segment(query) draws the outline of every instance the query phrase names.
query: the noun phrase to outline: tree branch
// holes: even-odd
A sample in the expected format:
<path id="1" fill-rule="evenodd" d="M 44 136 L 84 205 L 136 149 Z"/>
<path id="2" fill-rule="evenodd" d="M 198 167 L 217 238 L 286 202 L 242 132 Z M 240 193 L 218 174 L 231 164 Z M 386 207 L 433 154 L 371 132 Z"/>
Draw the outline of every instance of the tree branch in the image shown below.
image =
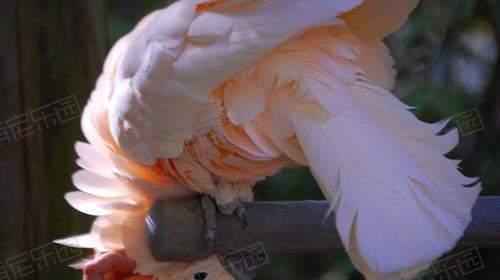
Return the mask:
<path id="1" fill-rule="evenodd" d="M 214 254 L 223 255 L 262 241 L 267 252 L 323 252 L 339 250 L 344 250 L 335 226 L 335 217 L 331 214 L 325 221 L 325 215 L 329 206 L 327 201 L 279 202 L 258 202 L 244 203 L 248 217 L 248 227 L 244 229 L 241 222 L 234 216 L 217 215 L 217 224 L 216 243 L 211 252 L 203 246 L 204 222 L 199 200 L 195 198 L 175 201 L 158 201 L 151 207 L 147 222 L 147 231 L 149 246 L 154 257 L 159 261 L 191 261 L 205 258 Z M 473 220 L 459 244 L 466 246 L 500 247 L 500 197 L 481 197 L 473 210 Z"/>

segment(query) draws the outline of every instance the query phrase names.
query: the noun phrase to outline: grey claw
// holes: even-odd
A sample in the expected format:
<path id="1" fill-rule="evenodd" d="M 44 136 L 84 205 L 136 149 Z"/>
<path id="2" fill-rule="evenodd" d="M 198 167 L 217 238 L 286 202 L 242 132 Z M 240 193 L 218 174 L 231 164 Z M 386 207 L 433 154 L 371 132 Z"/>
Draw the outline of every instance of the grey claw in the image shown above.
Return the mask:
<path id="1" fill-rule="evenodd" d="M 248 227 L 248 223 L 247 214 L 245 209 L 243 205 L 240 203 L 235 209 L 235 213 L 238 218 L 243 224 L 243 228 L 245 229 Z"/>
<path id="2" fill-rule="evenodd" d="M 243 224 L 243 228 L 247 228 L 248 224 L 246 211 L 242 203 L 238 201 L 235 201 L 230 203 L 222 205 L 218 205 L 218 208 L 220 212 L 224 215 L 229 216 L 234 214 Z"/>

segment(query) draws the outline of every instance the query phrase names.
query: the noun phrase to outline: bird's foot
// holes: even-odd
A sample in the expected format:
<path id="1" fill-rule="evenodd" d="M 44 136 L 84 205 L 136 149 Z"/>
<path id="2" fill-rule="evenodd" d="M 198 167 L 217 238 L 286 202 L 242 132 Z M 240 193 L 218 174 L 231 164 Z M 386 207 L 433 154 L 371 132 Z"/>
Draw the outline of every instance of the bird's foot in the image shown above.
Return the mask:
<path id="1" fill-rule="evenodd" d="M 201 203 L 202 211 L 204 216 L 205 224 L 205 233 L 204 235 L 206 243 L 204 248 L 212 249 L 215 242 L 216 226 L 216 215 L 217 215 L 216 211 L 217 207 L 215 202 L 211 196 L 204 194 L 201 198 Z"/>
<path id="2" fill-rule="evenodd" d="M 247 214 L 245 209 L 243 205 L 240 201 L 235 201 L 230 203 L 222 205 L 218 205 L 219 211 L 223 214 L 229 216 L 234 214 L 241 221 L 243 225 L 243 228 L 246 228 L 248 225 Z"/>
<path id="3" fill-rule="evenodd" d="M 216 228 L 216 224 L 217 208 L 220 213 L 224 215 L 229 216 L 234 214 L 242 223 L 245 229 L 248 225 L 247 216 L 246 211 L 244 207 L 241 202 L 237 201 L 221 205 L 217 204 L 213 198 L 206 194 L 201 195 L 201 205 L 204 217 L 205 223 L 205 232 L 204 236 L 206 242 L 204 246 L 204 249 L 208 248 L 210 251 L 213 247 L 215 242 Z"/>

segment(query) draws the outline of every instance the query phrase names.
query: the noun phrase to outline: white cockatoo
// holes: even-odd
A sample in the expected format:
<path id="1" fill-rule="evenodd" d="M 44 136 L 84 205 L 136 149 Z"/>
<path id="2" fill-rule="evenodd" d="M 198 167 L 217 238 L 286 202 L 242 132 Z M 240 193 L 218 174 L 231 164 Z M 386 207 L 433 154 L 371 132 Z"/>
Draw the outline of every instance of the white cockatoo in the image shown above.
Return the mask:
<path id="1" fill-rule="evenodd" d="M 369 279 L 398 279 L 414 274 L 454 247 L 471 220 L 471 210 L 481 188 L 475 179 L 465 177 L 457 169 L 458 161 L 444 157 L 458 142 L 457 130 L 440 135 L 446 123 L 429 124 L 420 121 L 390 92 L 394 84 L 395 73 L 389 52 L 382 39 L 402 26 L 419 0 L 181 0 L 144 18 L 132 32 L 119 40 L 109 54 L 100 77 L 82 116 L 82 129 L 89 143 L 76 143 L 81 169 L 72 177 L 79 192 L 68 193 L 66 199 L 76 209 L 87 214 L 97 216 L 90 233 L 57 241 L 66 245 L 95 249 L 94 259 L 82 264 L 87 279 L 233 279 L 220 265 L 216 256 L 194 263 L 165 263 L 154 261 L 148 249 L 145 234 L 145 215 L 155 199 L 172 199 L 203 194 L 212 197 L 220 208 L 230 212 L 236 209 L 239 202 L 251 200 L 254 184 L 286 167 L 302 165 L 309 167 L 331 205 L 342 241 L 354 265 Z"/>

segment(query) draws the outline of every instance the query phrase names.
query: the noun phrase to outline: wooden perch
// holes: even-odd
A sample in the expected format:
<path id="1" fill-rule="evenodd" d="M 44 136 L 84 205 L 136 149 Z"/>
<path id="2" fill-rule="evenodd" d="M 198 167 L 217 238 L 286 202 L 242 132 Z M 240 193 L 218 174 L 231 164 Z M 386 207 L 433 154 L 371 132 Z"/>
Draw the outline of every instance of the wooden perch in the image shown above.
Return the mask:
<path id="1" fill-rule="evenodd" d="M 338 233 L 335 227 L 335 217 L 331 214 L 325 221 L 325 214 L 328 208 L 328 201 L 274 202 L 258 202 L 244 203 L 248 218 L 248 227 L 244 229 L 241 222 L 234 216 L 226 216 L 217 214 L 217 223 L 216 242 L 211 251 L 204 247 L 204 221 L 199 199 L 187 199 L 167 202 L 157 201 L 150 210 L 147 220 L 147 231 L 149 246 L 155 259 L 159 261 L 189 261 L 201 259 L 214 254 L 223 255 L 236 251 L 258 242 L 262 242 L 267 252 L 323 252 L 339 250 L 344 250 Z M 459 244 L 465 246 L 500 247 L 500 197 L 481 197 L 473 210 L 473 220 Z"/>

